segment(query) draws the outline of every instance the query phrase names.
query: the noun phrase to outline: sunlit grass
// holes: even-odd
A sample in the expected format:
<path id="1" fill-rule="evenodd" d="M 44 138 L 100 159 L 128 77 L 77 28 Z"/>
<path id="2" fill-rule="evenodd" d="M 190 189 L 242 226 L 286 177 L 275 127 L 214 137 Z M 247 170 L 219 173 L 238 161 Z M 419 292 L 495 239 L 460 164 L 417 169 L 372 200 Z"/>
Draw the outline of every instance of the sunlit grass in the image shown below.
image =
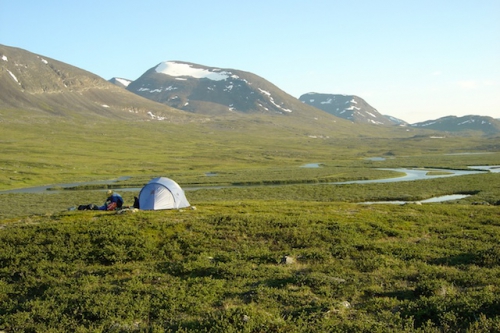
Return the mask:
<path id="1" fill-rule="evenodd" d="M 79 123 L 15 123 L 1 129 L 0 189 L 59 183 L 117 179 L 124 176 L 128 179 L 103 185 L 87 185 L 61 191 L 56 187 L 46 193 L 0 194 L 0 330 L 32 332 L 123 332 L 128 331 L 167 332 L 487 332 L 500 330 L 499 212 L 496 204 L 500 199 L 500 174 L 491 173 L 399 183 L 332 185 L 328 182 L 393 177 L 399 174 L 378 168 L 409 167 L 455 168 L 464 169 L 471 165 L 500 165 L 494 137 L 451 137 L 437 142 L 413 133 L 384 131 L 372 137 L 330 133 L 322 139 L 313 139 L 305 133 L 297 134 L 285 126 L 267 126 L 234 122 L 211 124 L 116 123 L 96 124 L 91 121 Z M 126 205 L 131 205 L 138 191 L 128 191 L 123 188 L 140 188 L 156 175 L 172 178 L 186 189 L 186 195 L 194 209 L 131 212 L 69 211 L 80 204 L 103 204 L 106 187 L 113 187 L 123 195 Z M 470 194 L 468 198 L 440 204 L 366 205 L 357 202 L 391 200 L 414 201 L 455 193 Z M 320 163 L 320 168 L 301 168 L 307 163 Z M 484 152 L 484 154 L 448 155 L 455 152 Z M 376 156 L 386 157 L 376 161 L 365 159 Z"/>
<path id="2" fill-rule="evenodd" d="M 349 179 L 374 176 L 370 170 L 375 167 L 454 167 L 465 168 L 469 165 L 498 163 L 498 154 L 471 155 L 446 155 L 446 153 L 481 150 L 489 154 L 496 138 L 478 137 L 453 137 L 439 142 L 439 147 L 433 139 L 410 132 L 391 132 L 381 129 L 378 137 L 365 137 L 354 133 L 348 136 L 331 131 L 328 137 L 314 139 L 303 133 L 294 132 L 291 128 L 260 122 L 215 122 L 203 124 L 173 124 L 157 122 L 125 122 L 113 121 L 108 124 L 82 120 L 78 121 L 11 123 L 1 129 L 0 138 L 2 153 L 0 157 L 0 189 L 17 188 L 26 186 L 92 180 L 113 179 L 124 176 L 151 177 L 159 175 L 185 178 L 189 182 L 211 182 L 221 178 L 207 180 L 206 172 L 214 172 L 227 177 L 229 182 L 257 182 L 266 180 L 259 176 L 268 172 L 267 181 L 295 179 L 299 181 Z M 324 165 L 320 170 L 296 170 L 294 168 L 308 163 L 320 163 Z M 385 156 L 385 161 L 369 161 L 366 157 Z"/>
<path id="3" fill-rule="evenodd" d="M 398 331 L 415 332 L 445 325 L 454 331 L 485 331 L 499 325 L 498 254 L 498 213 L 495 207 L 460 205 L 364 206 L 355 204 L 300 201 L 231 200 L 199 203 L 196 210 L 127 213 L 123 214 L 100 212 L 68 212 L 47 216 L 35 216 L 4 223 L 0 232 L 0 288 L 8 297 L 0 295 L 0 329 L 68 331 L 107 331 L 111 327 L 134 327 L 144 330 L 212 331 L 215 327 L 226 330 L 255 332 L 266 331 L 300 332 L 321 331 L 378 331 L 377 327 Z M 283 260 L 286 254 L 290 259 L 287 265 Z M 483 317 L 479 322 L 473 314 Z"/>

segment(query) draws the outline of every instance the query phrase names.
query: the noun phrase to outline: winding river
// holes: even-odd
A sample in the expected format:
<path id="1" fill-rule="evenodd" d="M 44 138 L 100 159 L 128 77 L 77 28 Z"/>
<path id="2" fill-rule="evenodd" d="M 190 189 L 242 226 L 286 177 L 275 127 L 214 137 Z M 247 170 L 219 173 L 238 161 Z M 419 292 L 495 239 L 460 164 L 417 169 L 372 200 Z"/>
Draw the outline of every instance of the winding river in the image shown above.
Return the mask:
<path id="1" fill-rule="evenodd" d="M 483 173 L 487 172 L 487 170 L 465 170 L 443 169 L 419 169 L 397 168 L 379 168 L 379 170 L 385 170 L 394 171 L 402 173 L 405 173 L 405 175 L 392 178 L 377 179 L 371 180 L 350 181 L 342 182 L 337 182 L 333 184 L 352 184 L 356 183 L 360 184 L 367 183 L 385 183 L 396 182 L 411 181 L 429 179 L 449 177 Z M 439 173 L 441 174 L 428 174 L 433 172 Z M 473 169 L 476 167 L 469 167 Z"/>
<path id="2" fill-rule="evenodd" d="M 493 172 L 497 173 L 500 172 L 500 166 L 497 165 L 493 166 L 470 166 L 470 170 L 438 169 L 428 169 L 392 168 L 379 168 L 379 170 L 389 170 L 406 174 L 403 176 L 399 176 L 391 178 L 352 181 L 323 183 L 333 185 L 352 184 L 375 183 L 383 183 L 409 181 L 421 180 L 466 175 Z M 88 182 L 57 184 L 16 189 L 0 191 L 0 194 L 25 193 L 60 193 L 60 190 L 48 190 L 58 188 L 64 189 L 65 188 L 86 185 L 106 184 L 108 185 L 120 181 L 129 179 L 131 177 L 121 177 L 117 179 L 109 180 Z M 235 187 L 233 186 L 222 186 L 218 187 L 183 187 L 186 191 L 202 189 L 203 188 L 218 188 Z M 141 188 L 120 188 L 120 191 L 135 191 L 139 192 Z M 302 167 L 320 167 L 319 164 L 313 163 Z M 436 171 L 439 174 L 428 174 Z"/>

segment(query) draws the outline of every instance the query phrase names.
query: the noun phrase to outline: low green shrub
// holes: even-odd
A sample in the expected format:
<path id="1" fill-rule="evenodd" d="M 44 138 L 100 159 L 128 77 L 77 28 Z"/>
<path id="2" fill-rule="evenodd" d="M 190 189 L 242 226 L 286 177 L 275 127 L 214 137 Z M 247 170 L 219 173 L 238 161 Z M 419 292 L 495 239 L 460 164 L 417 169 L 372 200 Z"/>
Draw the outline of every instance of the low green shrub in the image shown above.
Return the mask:
<path id="1" fill-rule="evenodd" d="M 0 233 L 0 331 L 96 332 L 155 331 L 259 332 L 264 331 L 289 332 L 385 332 L 390 331 L 413 332 L 484 332 L 499 326 L 500 267 L 497 260 L 497 242 L 500 232 L 494 222 L 498 217 L 498 209 L 492 206 L 450 205 L 376 206 L 339 203 L 330 204 L 301 201 L 246 201 L 216 202 L 199 205 L 197 210 L 145 212 L 122 214 L 99 212 L 67 212 L 4 223 Z"/>

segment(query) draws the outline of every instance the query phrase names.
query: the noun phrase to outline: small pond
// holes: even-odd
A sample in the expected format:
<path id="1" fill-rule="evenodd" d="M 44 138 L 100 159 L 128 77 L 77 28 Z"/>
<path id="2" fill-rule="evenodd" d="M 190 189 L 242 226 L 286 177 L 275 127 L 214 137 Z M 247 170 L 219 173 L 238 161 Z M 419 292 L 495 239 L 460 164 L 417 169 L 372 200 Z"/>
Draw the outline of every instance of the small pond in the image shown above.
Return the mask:
<path id="1" fill-rule="evenodd" d="M 370 158 L 365 158 L 365 160 L 374 161 L 384 161 L 387 159 L 383 157 L 368 157 Z"/>
<path id="2" fill-rule="evenodd" d="M 311 163 L 307 164 L 300 166 L 302 168 L 320 168 L 321 166 L 321 164 L 319 163 Z"/>
<path id="3" fill-rule="evenodd" d="M 483 170 L 488 171 L 494 173 L 500 173 L 500 166 L 498 165 L 495 165 L 491 166 L 469 166 L 469 168 L 474 169 Z"/>

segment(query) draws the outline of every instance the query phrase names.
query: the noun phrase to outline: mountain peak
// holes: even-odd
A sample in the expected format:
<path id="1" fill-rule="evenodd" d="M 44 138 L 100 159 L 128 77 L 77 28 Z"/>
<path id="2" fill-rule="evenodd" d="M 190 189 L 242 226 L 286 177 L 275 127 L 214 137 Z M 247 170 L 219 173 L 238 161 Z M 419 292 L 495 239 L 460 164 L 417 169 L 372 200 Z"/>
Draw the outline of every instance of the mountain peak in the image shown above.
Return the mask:
<path id="1" fill-rule="evenodd" d="M 183 77 L 190 77 L 198 79 L 206 78 L 214 81 L 218 81 L 225 80 L 231 77 L 234 78 L 239 78 L 228 71 L 215 68 L 207 68 L 203 66 L 198 65 L 184 62 L 172 61 L 166 61 L 161 63 L 154 69 L 158 73 L 164 74 L 175 77 L 179 80 Z"/>
<path id="2" fill-rule="evenodd" d="M 488 116 L 470 115 L 458 117 L 456 116 L 447 116 L 432 120 L 411 124 L 412 127 L 452 132 L 473 131 L 479 131 L 488 134 L 494 134 L 500 132 L 500 121 Z"/>
<path id="3" fill-rule="evenodd" d="M 251 113 L 258 113 L 287 114 L 291 113 L 294 106 L 300 105 L 298 101 L 264 79 L 254 74 L 234 69 L 225 69 L 178 61 L 164 61 L 150 69 L 126 88 L 128 90 L 146 98 L 189 112 L 208 114 L 224 114 L 236 112 Z"/>
<path id="4" fill-rule="evenodd" d="M 114 84 L 123 88 L 126 88 L 132 81 L 127 79 L 116 77 L 111 78 L 113 79 L 107 80 L 110 82 Z"/>

